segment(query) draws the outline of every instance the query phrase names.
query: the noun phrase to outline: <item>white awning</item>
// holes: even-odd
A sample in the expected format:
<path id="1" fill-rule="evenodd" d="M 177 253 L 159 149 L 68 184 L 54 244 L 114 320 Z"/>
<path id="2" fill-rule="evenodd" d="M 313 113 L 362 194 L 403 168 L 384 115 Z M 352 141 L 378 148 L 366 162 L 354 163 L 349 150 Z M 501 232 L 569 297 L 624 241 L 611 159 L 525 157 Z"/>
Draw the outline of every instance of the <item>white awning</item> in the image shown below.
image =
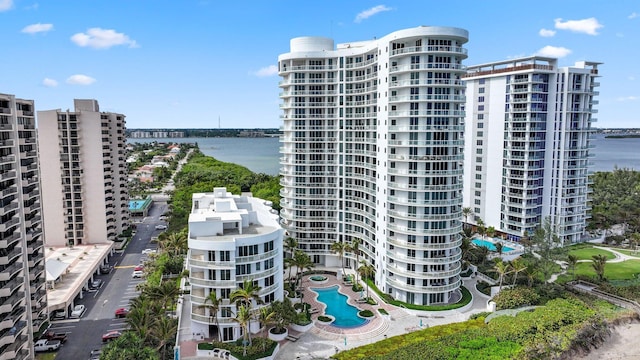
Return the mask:
<path id="1" fill-rule="evenodd" d="M 49 259 L 45 261 L 46 275 L 46 281 L 54 281 L 64 273 L 69 265 L 69 264 L 60 261 L 55 259 Z"/>

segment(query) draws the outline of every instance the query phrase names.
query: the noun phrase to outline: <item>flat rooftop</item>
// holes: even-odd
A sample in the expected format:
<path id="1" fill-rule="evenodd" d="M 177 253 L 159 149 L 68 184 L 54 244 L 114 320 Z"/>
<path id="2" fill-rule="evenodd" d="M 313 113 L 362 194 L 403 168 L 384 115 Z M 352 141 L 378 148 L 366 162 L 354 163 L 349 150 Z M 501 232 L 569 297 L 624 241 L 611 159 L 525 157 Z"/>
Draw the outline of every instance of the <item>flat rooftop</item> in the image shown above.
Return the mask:
<path id="1" fill-rule="evenodd" d="M 55 310 L 64 309 L 79 293 L 91 277 L 111 251 L 114 245 L 112 242 L 111 244 L 77 245 L 72 248 L 66 247 L 53 248 L 45 245 L 45 261 L 54 259 L 67 264 L 67 269 L 61 276 L 59 281 L 55 283 L 52 290 L 47 285 L 48 308 L 50 312 Z"/>

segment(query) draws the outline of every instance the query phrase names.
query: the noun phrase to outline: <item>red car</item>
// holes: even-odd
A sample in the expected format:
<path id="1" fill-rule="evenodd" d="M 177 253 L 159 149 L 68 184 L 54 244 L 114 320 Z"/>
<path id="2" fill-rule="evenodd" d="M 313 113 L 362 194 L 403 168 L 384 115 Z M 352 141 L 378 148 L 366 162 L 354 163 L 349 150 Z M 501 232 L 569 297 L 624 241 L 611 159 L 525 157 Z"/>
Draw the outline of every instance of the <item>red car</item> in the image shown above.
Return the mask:
<path id="1" fill-rule="evenodd" d="M 144 270 L 144 266 L 143 265 L 139 265 L 135 267 L 134 270 L 135 271 L 142 271 Z"/>
<path id="2" fill-rule="evenodd" d="M 129 311 L 127 308 L 120 308 L 115 311 L 115 317 L 118 318 L 126 317 Z"/>
<path id="3" fill-rule="evenodd" d="M 102 336 L 102 342 L 107 342 L 111 340 L 115 340 L 116 339 L 122 335 L 121 332 L 117 331 L 112 331 L 107 333 Z"/>

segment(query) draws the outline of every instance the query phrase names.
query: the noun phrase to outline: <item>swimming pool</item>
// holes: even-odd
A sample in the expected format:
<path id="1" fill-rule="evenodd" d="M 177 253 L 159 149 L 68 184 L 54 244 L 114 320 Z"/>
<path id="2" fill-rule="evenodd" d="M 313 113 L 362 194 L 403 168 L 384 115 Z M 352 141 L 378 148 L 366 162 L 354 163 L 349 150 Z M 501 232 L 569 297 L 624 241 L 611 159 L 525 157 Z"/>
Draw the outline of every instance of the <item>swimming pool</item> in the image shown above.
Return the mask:
<path id="1" fill-rule="evenodd" d="M 482 239 L 478 239 L 474 238 L 472 241 L 475 245 L 485 247 L 489 249 L 490 251 L 497 252 L 494 242 Z M 502 252 L 505 253 L 515 250 L 514 249 L 505 245 L 503 245 Z"/>
<path id="2" fill-rule="evenodd" d="M 366 324 L 369 320 L 358 317 L 359 310 L 353 306 L 347 303 L 347 296 L 338 292 L 338 285 L 327 288 L 312 288 L 312 290 L 318 293 L 318 301 L 326 304 L 325 314 L 333 316 L 336 320 L 331 325 L 342 328 L 351 328 L 360 326 Z"/>

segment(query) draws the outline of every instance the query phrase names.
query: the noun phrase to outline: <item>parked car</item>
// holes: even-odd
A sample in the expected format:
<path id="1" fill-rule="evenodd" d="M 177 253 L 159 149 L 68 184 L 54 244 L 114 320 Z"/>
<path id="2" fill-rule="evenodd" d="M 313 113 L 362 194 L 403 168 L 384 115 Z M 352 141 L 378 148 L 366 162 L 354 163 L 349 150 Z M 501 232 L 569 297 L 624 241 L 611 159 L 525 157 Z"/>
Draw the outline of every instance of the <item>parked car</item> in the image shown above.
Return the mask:
<path id="1" fill-rule="evenodd" d="M 57 333 L 51 330 L 47 330 L 41 335 L 40 339 L 43 340 L 58 340 L 62 343 L 65 343 L 68 337 L 66 333 Z"/>
<path id="2" fill-rule="evenodd" d="M 76 305 L 72 311 L 70 317 L 71 318 L 78 318 L 82 316 L 86 310 L 85 306 L 83 305 Z"/>
<path id="3" fill-rule="evenodd" d="M 99 360 L 101 355 L 102 351 L 101 349 L 95 349 L 91 351 L 89 360 Z"/>
<path id="4" fill-rule="evenodd" d="M 158 218 L 160 219 L 158 220 L 165 221 L 167 220 L 167 216 L 166 215 L 162 215 Z"/>
<path id="5" fill-rule="evenodd" d="M 143 255 L 154 254 L 158 253 L 156 249 L 144 249 L 142 252 Z"/>
<path id="6" fill-rule="evenodd" d="M 102 342 L 108 342 L 108 341 L 116 339 L 121 336 L 121 332 L 117 331 L 111 331 L 102 335 Z"/>
<path id="7" fill-rule="evenodd" d="M 158 230 L 166 230 L 167 228 L 167 226 L 162 224 L 159 224 L 155 226 L 155 229 Z"/>
<path id="8" fill-rule="evenodd" d="M 106 264 L 100 266 L 100 273 L 103 274 L 107 274 L 111 273 L 112 270 L 113 272 L 113 266 Z"/>
<path id="9" fill-rule="evenodd" d="M 103 286 L 103 282 L 101 279 L 97 279 L 92 282 L 91 283 L 89 286 L 89 290 L 92 291 L 96 291 L 101 288 L 102 284 Z"/>
<path id="10" fill-rule="evenodd" d="M 137 265 L 134 269 L 134 271 L 143 271 L 144 269 L 144 265 L 141 264 Z"/>
<path id="11" fill-rule="evenodd" d="M 52 315 L 52 320 L 61 320 L 66 319 L 67 315 L 67 312 L 64 310 L 57 310 L 59 311 L 55 311 Z"/>
<path id="12" fill-rule="evenodd" d="M 41 339 L 43 340 L 38 340 L 34 345 L 34 351 L 37 352 L 54 351 L 59 349 L 61 345 L 61 341 L 57 340 L 51 340 Z"/>
<path id="13" fill-rule="evenodd" d="M 126 317 L 129 311 L 127 308 L 120 308 L 115 311 L 115 317 L 118 318 Z"/>
<path id="14" fill-rule="evenodd" d="M 143 278 L 144 276 L 144 271 L 134 271 L 132 274 L 132 278 Z"/>

